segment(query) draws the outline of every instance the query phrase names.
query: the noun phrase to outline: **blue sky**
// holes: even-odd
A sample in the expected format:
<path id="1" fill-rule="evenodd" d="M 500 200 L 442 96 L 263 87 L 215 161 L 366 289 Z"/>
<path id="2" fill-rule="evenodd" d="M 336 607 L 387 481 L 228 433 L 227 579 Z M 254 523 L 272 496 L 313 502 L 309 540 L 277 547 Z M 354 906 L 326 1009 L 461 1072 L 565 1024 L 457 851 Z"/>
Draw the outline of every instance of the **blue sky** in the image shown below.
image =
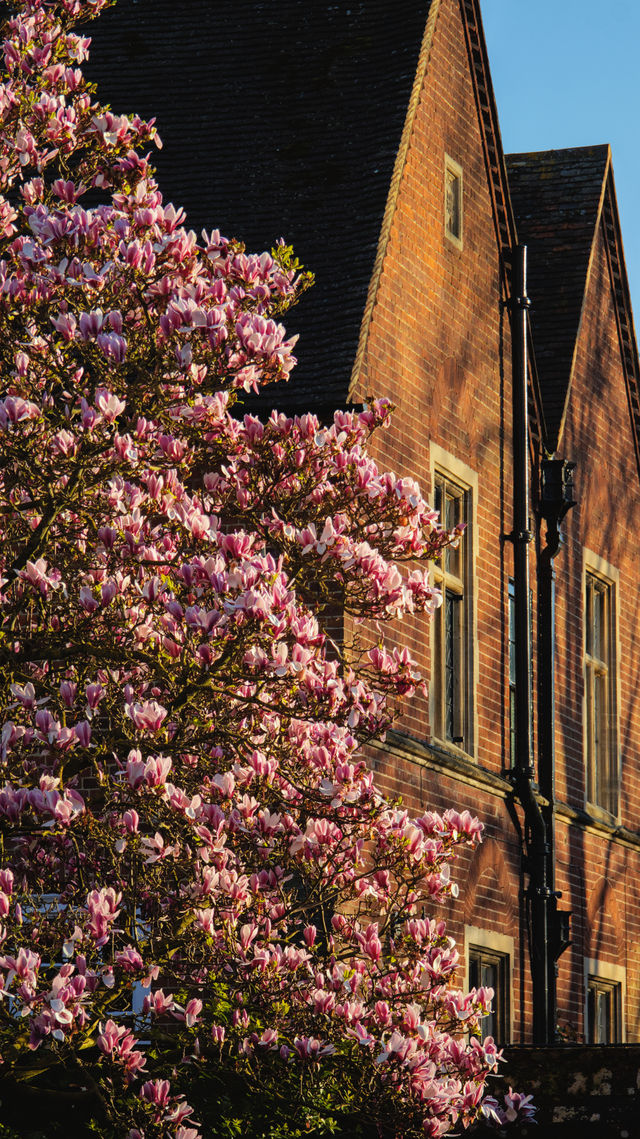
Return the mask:
<path id="1" fill-rule="evenodd" d="M 482 13 L 505 152 L 551 149 L 609 142 L 612 148 L 613 166 L 636 328 L 640 332 L 640 55 L 640 0 L 482 0 Z"/>

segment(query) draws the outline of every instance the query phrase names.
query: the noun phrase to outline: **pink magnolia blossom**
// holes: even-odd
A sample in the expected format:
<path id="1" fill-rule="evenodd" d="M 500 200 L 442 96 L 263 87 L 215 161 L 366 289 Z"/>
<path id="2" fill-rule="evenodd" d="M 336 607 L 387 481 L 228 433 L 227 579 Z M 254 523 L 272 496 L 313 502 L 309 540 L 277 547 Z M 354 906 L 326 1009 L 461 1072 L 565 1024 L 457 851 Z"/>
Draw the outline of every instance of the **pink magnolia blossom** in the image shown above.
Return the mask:
<path id="1" fill-rule="evenodd" d="M 207 1087 L 212 1068 L 258 1090 L 237 1106 L 249 1135 L 253 1104 L 289 1094 L 294 1113 L 326 1071 L 372 1087 L 371 1104 L 388 1103 L 388 1117 L 372 1121 L 384 1133 L 439 1135 L 489 1115 L 499 1123 L 532 1115 L 528 1097 L 510 1092 L 501 1104 L 484 1098 L 485 1079 L 501 1059 L 494 1041 L 479 1036 L 492 994 L 455 988 L 458 955 L 436 908 L 457 892 L 450 870 L 457 851 L 480 842 L 482 825 L 465 810 L 416 811 L 385 800 L 361 749 L 388 730 L 404 701 L 425 692 L 420 670 L 389 621 L 432 612 L 442 599 L 429 581 L 430 564 L 460 532 L 447 533 L 414 480 L 382 469 L 367 450 L 372 434 L 389 425 L 391 406 L 381 399 L 322 423 L 313 415 L 238 416 L 237 395 L 288 378 L 296 358 L 281 315 L 309 283 L 285 245 L 256 255 L 214 230 L 199 237 L 185 227 L 184 211 L 162 199 L 147 152 L 158 141 L 154 123 L 101 106 L 80 71 L 90 43 L 72 27 L 105 7 L 107 0 L 21 0 L 3 31 L 4 82 L 0 84 L 0 328 L 7 365 L 0 400 L 0 591 L 6 686 L 0 741 L 3 867 L 0 871 L 0 1050 L 16 1056 L 15 1072 L 29 1069 L 28 1054 L 38 1049 L 45 1091 L 48 1072 L 90 1065 L 109 1128 L 135 1139 L 154 1133 L 192 1139 L 211 1128 L 211 1096 L 187 1103 L 185 1085 Z M 362 622 L 363 650 L 357 659 L 329 635 L 318 605 L 339 595 L 348 620 Z M 327 1094 L 327 1117 L 344 1108 Z"/>
<path id="2" fill-rule="evenodd" d="M 125 711 L 133 722 L 136 728 L 151 733 L 158 731 L 167 715 L 167 709 L 163 707 L 155 701 L 147 701 L 140 703 L 126 705 Z"/>
<path id="3" fill-rule="evenodd" d="M 104 887 L 99 890 L 94 890 L 87 896 L 86 903 L 90 918 L 87 928 L 89 935 L 95 942 L 97 946 L 105 945 L 111 931 L 111 926 L 120 913 L 119 905 L 122 899 L 121 893 L 117 893 L 112 887 Z"/>

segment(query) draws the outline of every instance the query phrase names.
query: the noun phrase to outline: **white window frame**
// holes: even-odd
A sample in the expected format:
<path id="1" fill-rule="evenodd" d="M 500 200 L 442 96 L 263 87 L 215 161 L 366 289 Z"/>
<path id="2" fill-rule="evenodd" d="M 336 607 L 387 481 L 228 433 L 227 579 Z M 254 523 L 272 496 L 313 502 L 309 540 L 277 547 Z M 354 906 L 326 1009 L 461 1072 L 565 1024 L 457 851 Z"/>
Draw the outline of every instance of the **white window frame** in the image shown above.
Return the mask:
<path id="1" fill-rule="evenodd" d="M 432 442 L 430 448 L 430 475 L 434 503 L 436 479 L 440 477 L 453 484 L 465 495 L 467 516 L 464 537 L 465 549 L 463 586 L 464 624 L 462 652 L 463 656 L 462 694 L 463 718 L 462 745 L 447 740 L 443 721 L 441 683 L 443 666 L 436 651 L 436 622 L 443 619 L 442 609 L 437 610 L 431 621 L 431 681 L 429 689 L 429 711 L 432 737 L 447 748 L 471 758 L 475 756 L 478 735 L 477 720 L 476 680 L 478 673 L 477 612 L 477 582 L 475 572 L 477 561 L 477 531 L 478 476 L 470 467 Z M 439 586 L 442 578 L 442 571 L 435 565 L 432 571 L 433 583 Z"/>
<path id="2" fill-rule="evenodd" d="M 584 976 L 584 1037 L 586 1042 L 588 1035 L 588 988 L 590 980 L 601 981 L 613 988 L 618 1002 L 617 1015 L 620 1030 L 618 1043 L 626 1043 L 626 1024 L 625 1020 L 626 1004 L 626 968 L 622 966 L 597 959 L 585 958 L 583 962 Z"/>
<path id="3" fill-rule="evenodd" d="M 507 990 L 506 997 L 508 1002 L 507 1013 L 507 1028 L 508 1040 L 497 1041 L 498 1045 L 508 1044 L 513 1040 L 514 1026 L 513 971 L 515 956 L 515 943 L 513 937 L 497 933 L 483 928 L 465 924 L 464 931 L 465 973 L 465 991 L 469 992 L 470 984 L 470 950 L 474 949 L 483 950 L 497 955 L 505 959 L 506 986 Z"/>
<path id="4" fill-rule="evenodd" d="M 444 231 L 446 239 L 458 249 L 463 250 L 464 205 L 464 194 L 463 171 L 461 165 L 445 152 L 444 159 Z M 458 234 L 448 227 L 448 217 L 449 213 L 448 200 L 449 176 L 456 180 L 457 188 Z"/>
<path id="5" fill-rule="evenodd" d="M 621 788 L 621 763 L 619 733 L 620 654 L 619 637 L 619 616 L 620 576 L 618 570 L 592 551 L 585 549 L 583 553 L 582 599 L 583 653 L 583 714 L 582 718 L 585 783 L 585 804 L 590 814 L 604 822 L 618 822 L 620 818 Z M 589 578 L 598 580 L 606 588 L 608 600 L 608 711 L 607 738 L 608 760 L 616 785 L 615 812 L 597 802 L 592 758 L 589 753 L 589 738 L 588 723 L 593 714 L 592 705 L 588 698 L 588 673 L 594 674 L 598 667 L 598 662 L 589 657 L 587 651 L 587 602 Z"/>
<path id="6" fill-rule="evenodd" d="M 151 985 L 144 987 L 139 979 L 132 982 L 130 1008 L 111 1009 L 110 1016 L 116 1020 L 125 1018 L 136 1023 L 137 1036 L 140 1037 L 142 1026 L 150 1026 L 150 1015 L 143 1013 L 144 998 L 151 992 Z M 75 922 L 75 918 L 81 918 L 81 906 L 70 906 L 65 902 L 60 902 L 60 895 L 52 892 L 42 894 L 34 895 L 32 901 L 22 905 L 23 913 L 29 916 L 39 912 L 44 914 L 53 907 L 59 913 L 64 913 Z M 61 960 L 47 960 L 42 963 L 44 968 L 54 968 L 59 970 L 65 964 L 74 963 L 75 953 L 68 957 L 64 953 Z M 15 994 L 11 993 L 7 998 L 15 1001 Z M 139 1042 L 147 1045 L 150 1040 L 144 1039 Z M 140 922 L 139 929 L 144 929 L 144 924 Z M 81 943 L 78 944 L 78 953 L 81 952 Z"/>

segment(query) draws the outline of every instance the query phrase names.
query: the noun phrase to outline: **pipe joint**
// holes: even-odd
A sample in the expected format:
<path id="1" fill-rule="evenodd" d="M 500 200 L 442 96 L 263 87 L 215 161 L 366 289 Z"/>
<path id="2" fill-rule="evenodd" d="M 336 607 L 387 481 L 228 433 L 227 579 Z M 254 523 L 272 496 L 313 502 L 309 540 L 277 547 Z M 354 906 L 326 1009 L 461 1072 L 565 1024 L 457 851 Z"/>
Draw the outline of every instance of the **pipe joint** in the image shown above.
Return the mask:
<path id="1" fill-rule="evenodd" d="M 546 886 L 529 884 L 529 893 L 535 897 L 540 899 L 547 900 L 552 896 L 552 891 Z"/>
<path id="2" fill-rule="evenodd" d="M 526 293 L 522 295 L 515 295 L 510 297 L 503 302 L 504 307 L 512 311 L 526 311 L 532 308 L 532 303 L 528 295 Z"/>
<path id="3" fill-rule="evenodd" d="M 527 294 L 520 296 L 513 297 L 512 301 L 513 307 L 518 310 L 527 310 L 531 308 L 531 301 Z"/>

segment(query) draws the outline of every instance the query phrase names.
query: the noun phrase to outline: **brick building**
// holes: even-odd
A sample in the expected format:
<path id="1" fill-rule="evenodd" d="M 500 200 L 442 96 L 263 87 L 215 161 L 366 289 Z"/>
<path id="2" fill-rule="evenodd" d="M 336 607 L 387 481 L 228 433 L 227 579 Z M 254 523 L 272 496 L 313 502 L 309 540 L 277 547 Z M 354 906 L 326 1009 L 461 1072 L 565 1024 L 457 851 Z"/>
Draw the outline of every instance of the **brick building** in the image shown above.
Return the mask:
<path id="1" fill-rule="evenodd" d="M 381 783 L 413 807 L 469 806 L 486 824 L 486 841 L 458 870 L 462 896 L 449 915 L 470 983 L 492 983 L 498 993 L 489 1030 L 502 1041 L 552 1040 L 557 1023 L 567 1037 L 604 1042 L 640 1041 L 640 712 L 638 686 L 640 376 L 608 146 L 504 157 L 477 0 L 356 0 L 328 3 L 191 0 L 189 26 L 170 0 L 123 0 L 95 29 L 93 69 L 114 108 L 156 115 L 166 145 L 158 163 L 165 196 L 187 206 L 191 225 L 216 225 L 261 249 L 284 233 L 318 281 L 288 322 L 300 335 L 300 367 L 288 390 L 274 394 L 280 406 L 324 413 L 373 393 L 389 395 L 398 407 L 393 428 L 375 443 L 380 462 L 417 477 L 449 519 L 468 524 L 461 546 L 434 570 L 445 600 L 431 627 L 419 622 L 400 631 L 430 680 L 429 700 L 417 699 L 373 758 Z M 519 243 L 528 245 L 530 314 L 520 304 L 513 270 Z M 514 518 L 514 470 L 529 481 L 528 519 Z M 527 401 L 513 400 L 528 348 Z M 569 920 L 571 943 L 559 958 L 556 1001 L 553 961 L 568 937 Z M 576 505 L 571 502 L 570 463 L 576 463 Z M 182 76 L 178 92 L 166 76 Z"/>

